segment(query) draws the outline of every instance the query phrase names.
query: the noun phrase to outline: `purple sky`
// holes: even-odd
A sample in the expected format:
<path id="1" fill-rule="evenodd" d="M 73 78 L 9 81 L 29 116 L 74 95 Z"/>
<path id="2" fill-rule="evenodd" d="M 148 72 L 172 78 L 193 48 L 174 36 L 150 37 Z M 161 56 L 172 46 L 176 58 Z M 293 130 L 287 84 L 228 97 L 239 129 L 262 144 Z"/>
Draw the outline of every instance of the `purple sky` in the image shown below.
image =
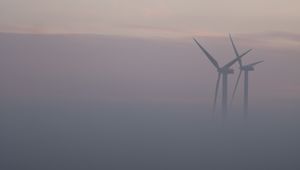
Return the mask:
<path id="1" fill-rule="evenodd" d="M 45 1 L 29 0 L 24 1 L 14 0 L 0 0 L 0 32 L 39 33 L 90 33 L 112 35 L 122 35 L 144 37 L 187 37 L 197 35 L 223 35 L 229 32 L 240 33 L 257 33 L 275 31 L 286 32 L 290 32 L 299 34 L 300 2 L 296 0 L 253 0 L 249 1 L 231 0 L 222 1 L 216 0 L 156 0 L 149 1 L 145 0 L 60 0 Z"/>

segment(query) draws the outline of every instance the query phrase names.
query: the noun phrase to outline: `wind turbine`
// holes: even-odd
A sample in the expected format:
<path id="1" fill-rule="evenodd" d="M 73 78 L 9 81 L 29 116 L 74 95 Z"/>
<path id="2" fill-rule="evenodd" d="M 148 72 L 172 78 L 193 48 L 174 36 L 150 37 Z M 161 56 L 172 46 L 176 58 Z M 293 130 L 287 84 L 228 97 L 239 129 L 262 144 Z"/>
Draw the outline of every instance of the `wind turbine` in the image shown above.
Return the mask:
<path id="1" fill-rule="evenodd" d="M 240 67 L 239 70 L 240 68 L 239 74 L 236 81 L 234 89 L 232 96 L 231 103 L 232 104 L 237 88 L 242 72 L 244 72 L 244 92 L 243 105 L 244 117 L 246 118 L 248 114 L 248 96 L 249 84 L 248 86 L 249 80 L 249 71 L 254 71 L 254 66 L 258 64 L 263 62 L 264 61 L 260 61 L 245 65 L 244 66 L 240 57 L 239 59 L 239 54 L 235 45 L 232 38 L 231 34 L 229 34 L 230 40 L 234 50 L 236 57 L 237 59 L 238 57 L 238 62 Z"/>
<path id="2" fill-rule="evenodd" d="M 228 84 L 227 80 L 228 74 L 233 74 L 234 72 L 234 70 L 230 68 L 233 64 L 239 60 L 245 55 L 249 52 L 251 51 L 251 49 L 247 51 L 241 55 L 237 57 L 233 60 L 229 62 L 225 65 L 222 67 L 220 67 L 218 63 L 206 49 L 194 38 L 194 40 L 196 43 L 207 57 L 217 70 L 218 74 L 217 82 L 216 83 L 213 108 L 213 113 L 215 113 L 217 99 L 219 84 L 220 78 L 222 74 L 222 112 L 223 120 L 226 116 L 228 111 L 227 104 L 227 100 L 228 88 L 227 84 Z"/>

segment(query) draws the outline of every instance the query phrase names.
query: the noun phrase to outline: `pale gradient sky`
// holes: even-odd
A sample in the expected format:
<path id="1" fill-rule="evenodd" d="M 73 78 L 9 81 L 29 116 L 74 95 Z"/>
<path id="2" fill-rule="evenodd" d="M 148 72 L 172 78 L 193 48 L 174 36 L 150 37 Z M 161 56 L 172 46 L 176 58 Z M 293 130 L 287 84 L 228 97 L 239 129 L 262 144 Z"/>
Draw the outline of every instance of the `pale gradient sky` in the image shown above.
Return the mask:
<path id="1" fill-rule="evenodd" d="M 152 36 L 179 37 L 208 34 L 211 35 L 223 35 L 229 32 L 240 33 L 274 32 L 286 32 L 300 34 L 300 1 L 296 0 L 253 0 L 249 1 L 233 0 L 220 1 L 216 0 L 153 0 L 151 1 L 141 0 L 38 0 L 0 0 L 0 32 L 59 33 L 90 33 L 119 35 L 140 36 Z"/>

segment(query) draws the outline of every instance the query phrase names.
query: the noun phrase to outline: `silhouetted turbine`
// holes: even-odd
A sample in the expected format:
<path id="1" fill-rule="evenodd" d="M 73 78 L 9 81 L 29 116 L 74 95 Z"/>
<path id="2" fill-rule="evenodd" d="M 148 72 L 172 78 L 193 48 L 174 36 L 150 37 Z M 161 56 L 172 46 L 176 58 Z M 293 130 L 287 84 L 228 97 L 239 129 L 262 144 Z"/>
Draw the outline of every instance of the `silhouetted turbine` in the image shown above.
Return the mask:
<path id="1" fill-rule="evenodd" d="M 260 61 L 256 62 L 246 65 L 243 65 L 242 62 L 241 58 L 239 58 L 239 57 L 239 53 L 238 52 L 231 36 L 231 34 L 229 34 L 230 40 L 237 58 L 238 58 L 238 61 L 240 68 L 239 74 L 236 81 L 234 88 L 233 94 L 232 95 L 231 104 L 232 106 L 233 101 L 237 88 L 241 75 L 242 72 L 244 72 L 244 92 L 243 105 L 244 117 L 246 118 L 248 114 L 248 96 L 249 84 L 248 86 L 249 80 L 249 75 L 248 77 L 249 71 L 254 71 L 254 66 L 264 61 Z"/>
<path id="2" fill-rule="evenodd" d="M 237 57 L 233 60 L 229 62 L 225 65 L 222 67 L 220 67 L 218 63 L 208 52 L 194 37 L 194 40 L 196 43 L 207 57 L 210 61 L 215 67 L 217 69 L 218 75 L 215 91 L 213 109 L 213 113 L 215 113 L 217 100 L 218 91 L 220 78 L 222 74 L 222 112 L 223 120 L 226 116 L 228 111 L 227 102 L 227 83 L 228 85 L 227 80 L 228 74 L 232 74 L 234 73 L 233 69 L 230 68 L 233 64 L 239 60 L 245 55 L 249 52 L 251 51 L 251 49 L 247 51 L 241 55 Z"/>

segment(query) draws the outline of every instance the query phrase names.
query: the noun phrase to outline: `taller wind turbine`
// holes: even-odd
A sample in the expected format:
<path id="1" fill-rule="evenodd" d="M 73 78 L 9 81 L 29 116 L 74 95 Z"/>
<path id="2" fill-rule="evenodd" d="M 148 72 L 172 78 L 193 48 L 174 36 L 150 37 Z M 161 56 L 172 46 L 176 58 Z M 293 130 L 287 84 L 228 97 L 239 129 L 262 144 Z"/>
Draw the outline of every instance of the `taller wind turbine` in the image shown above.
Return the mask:
<path id="1" fill-rule="evenodd" d="M 232 96 L 231 102 L 232 104 L 237 88 L 241 75 L 242 72 L 244 72 L 244 92 L 243 105 L 244 117 L 246 118 L 248 114 L 248 96 L 249 84 L 248 86 L 249 80 L 249 71 L 254 71 L 254 66 L 264 61 L 260 61 L 256 62 L 246 65 L 243 65 L 241 58 L 239 58 L 239 54 L 231 36 L 231 34 L 229 34 L 230 40 L 237 58 L 238 58 L 238 61 L 240 68 L 239 74 L 237 78 Z"/>
<path id="2" fill-rule="evenodd" d="M 227 84 L 228 84 L 227 80 L 228 74 L 232 74 L 234 73 L 233 69 L 230 68 L 233 64 L 239 60 L 245 55 L 249 52 L 252 50 L 249 50 L 245 52 L 245 53 L 237 57 L 233 60 L 229 62 L 225 65 L 222 67 L 220 67 L 218 63 L 206 49 L 194 38 L 194 40 L 196 43 L 207 57 L 217 70 L 218 74 L 218 76 L 216 84 L 214 100 L 213 108 L 213 112 L 215 113 L 217 97 L 219 85 L 219 83 L 221 75 L 222 75 L 222 112 L 223 120 L 226 116 L 228 111 L 227 102 L 228 87 Z"/>

